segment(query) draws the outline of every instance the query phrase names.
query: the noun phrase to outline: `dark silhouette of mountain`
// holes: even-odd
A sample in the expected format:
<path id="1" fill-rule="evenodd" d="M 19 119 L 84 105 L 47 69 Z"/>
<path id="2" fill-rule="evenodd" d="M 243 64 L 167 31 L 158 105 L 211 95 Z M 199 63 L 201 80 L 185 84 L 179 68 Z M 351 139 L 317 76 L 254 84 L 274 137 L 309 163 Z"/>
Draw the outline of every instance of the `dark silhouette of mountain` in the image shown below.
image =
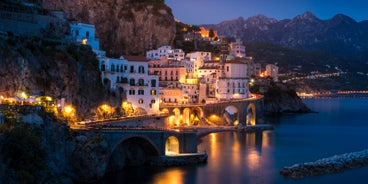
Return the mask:
<path id="1" fill-rule="evenodd" d="M 222 22 L 216 25 L 202 25 L 205 27 L 217 30 L 220 36 L 240 38 L 247 44 L 251 43 L 264 42 L 275 44 L 284 47 L 307 51 L 318 51 L 323 50 L 335 55 L 346 56 L 356 56 L 361 55 L 361 53 L 368 50 L 368 21 L 357 22 L 351 18 L 342 14 L 338 14 L 327 20 L 322 20 L 313 15 L 311 12 L 306 12 L 291 19 L 278 20 L 261 15 L 254 16 L 247 19 L 240 17 L 236 19 Z"/>

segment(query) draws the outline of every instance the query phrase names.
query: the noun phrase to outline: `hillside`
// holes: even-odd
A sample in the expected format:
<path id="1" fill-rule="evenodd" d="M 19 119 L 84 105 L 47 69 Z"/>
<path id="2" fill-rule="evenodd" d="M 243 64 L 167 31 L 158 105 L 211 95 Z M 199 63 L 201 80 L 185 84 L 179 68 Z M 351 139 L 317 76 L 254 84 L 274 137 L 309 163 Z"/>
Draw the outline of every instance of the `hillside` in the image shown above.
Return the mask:
<path id="1" fill-rule="evenodd" d="M 367 21 L 357 22 L 351 18 L 342 14 L 338 14 L 327 20 L 323 20 L 319 19 L 310 12 L 306 12 L 291 19 L 278 20 L 260 15 L 255 16 L 245 19 L 241 17 L 233 20 L 224 21 L 215 25 L 204 25 L 205 27 L 217 30 L 220 36 L 241 38 L 243 42 L 247 44 L 261 42 L 266 42 L 288 48 L 307 51 L 318 51 L 322 50 L 335 55 L 346 56 L 356 56 L 368 51 L 368 25 Z"/>
<path id="2" fill-rule="evenodd" d="M 170 8 L 165 5 L 163 0 L 85 0 L 81 1 L 67 0 L 43 0 L 43 7 L 52 10 L 61 10 L 65 11 L 69 19 L 79 22 L 94 24 L 96 28 L 96 35 L 100 40 L 102 49 L 106 51 L 109 56 L 119 57 L 122 55 L 145 55 L 146 50 L 155 49 L 163 45 L 171 45 L 175 36 L 175 21 Z"/>
<path id="3" fill-rule="evenodd" d="M 31 95 L 45 95 L 53 97 L 55 100 L 65 98 L 66 102 L 74 105 L 80 118 L 87 117 L 96 114 L 93 110 L 103 103 L 104 100 L 109 100 L 118 104 L 118 98 L 113 97 L 106 93 L 102 85 L 100 74 L 98 67 L 98 62 L 90 47 L 65 44 L 59 42 L 53 41 L 42 40 L 37 37 L 28 38 L 24 37 L 18 37 L 11 34 L 0 36 L 0 61 L 3 65 L 0 68 L 0 93 L 6 97 L 15 97 L 14 95 L 21 91 Z"/>

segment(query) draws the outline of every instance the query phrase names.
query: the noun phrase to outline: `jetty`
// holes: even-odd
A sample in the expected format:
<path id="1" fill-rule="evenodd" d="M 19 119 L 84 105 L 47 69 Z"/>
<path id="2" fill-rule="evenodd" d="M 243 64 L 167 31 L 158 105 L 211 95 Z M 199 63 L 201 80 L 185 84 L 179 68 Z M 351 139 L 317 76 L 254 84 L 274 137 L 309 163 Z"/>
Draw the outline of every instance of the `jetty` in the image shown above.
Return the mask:
<path id="1" fill-rule="evenodd" d="M 368 149 L 363 150 L 363 151 L 347 153 L 326 158 L 323 158 L 313 162 L 309 162 L 300 164 L 296 164 L 289 167 L 285 167 L 280 170 L 280 174 L 286 177 L 295 179 L 299 179 L 308 176 L 313 176 L 334 173 L 342 172 L 348 169 L 363 167 L 368 165 Z"/>

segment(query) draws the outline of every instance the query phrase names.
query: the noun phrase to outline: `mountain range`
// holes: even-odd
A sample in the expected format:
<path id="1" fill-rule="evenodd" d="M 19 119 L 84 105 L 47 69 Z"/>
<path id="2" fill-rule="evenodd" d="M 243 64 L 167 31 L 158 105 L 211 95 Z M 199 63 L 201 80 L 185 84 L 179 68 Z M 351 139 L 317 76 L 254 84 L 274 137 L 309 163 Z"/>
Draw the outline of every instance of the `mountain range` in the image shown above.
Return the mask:
<path id="1" fill-rule="evenodd" d="M 346 56 L 356 56 L 368 52 L 368 21 L 357 22 L 353 19 L 343 14 L 338 14 L 327 20 L 322 20 L 318 18 L 310 12 L 306 12 L 291 19 L 278 20 L 261 15 L 253 16 L 246 19 L 240 17 L 233 20 L 224 21 L 218 24 L 212 24 L 200 25 L 207 28 L 216 30 L 220 36 L 226 37 L 239 38 L 246 44 L 263 42 L 270 43 L 284 47 L 289 48 L 306 51 L 318 51 L 323 50 L 335 55 Z"/>

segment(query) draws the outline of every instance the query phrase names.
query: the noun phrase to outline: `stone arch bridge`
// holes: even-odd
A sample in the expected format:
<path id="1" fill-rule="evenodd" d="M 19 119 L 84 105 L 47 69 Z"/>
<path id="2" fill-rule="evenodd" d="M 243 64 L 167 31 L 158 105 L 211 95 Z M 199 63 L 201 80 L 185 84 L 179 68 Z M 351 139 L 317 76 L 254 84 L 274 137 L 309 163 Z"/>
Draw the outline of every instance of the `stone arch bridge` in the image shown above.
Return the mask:
<path id="1" fill-rule="evenodd" d="M 170 126 L 190 126 L 202 124 L 203 125 L 236 125 L 240 124 L 247 125 L 255 125 L 258 119 L 262 118 L 263 104 L 263 96 L 257 95 L 252 98 L 239 100 L 233 100 L 221 101 L 216 103 L 196 104 L 172 104 L 160 105 L 160 109 L 170 115 L 168 119 Z"/>
<path id="2" fill-rule="evenodd" d="M 185 131 L 161 129 L 124 129 L 113 128 L 109 129 L 105 129 L 95 130 L 104 137 L 105 146 L 104 163 L 100 164 L 100 166 L 104 166 L 104 172 L 119 170 L 127 166 L 137 166 L 151 163 L 151 162 L 161 158 L 173 157 L 183 155 L 190 155 L 194 157 L 198 156 L 199 154 L 197 150 L 197 134 L 193 131 Z"/>

